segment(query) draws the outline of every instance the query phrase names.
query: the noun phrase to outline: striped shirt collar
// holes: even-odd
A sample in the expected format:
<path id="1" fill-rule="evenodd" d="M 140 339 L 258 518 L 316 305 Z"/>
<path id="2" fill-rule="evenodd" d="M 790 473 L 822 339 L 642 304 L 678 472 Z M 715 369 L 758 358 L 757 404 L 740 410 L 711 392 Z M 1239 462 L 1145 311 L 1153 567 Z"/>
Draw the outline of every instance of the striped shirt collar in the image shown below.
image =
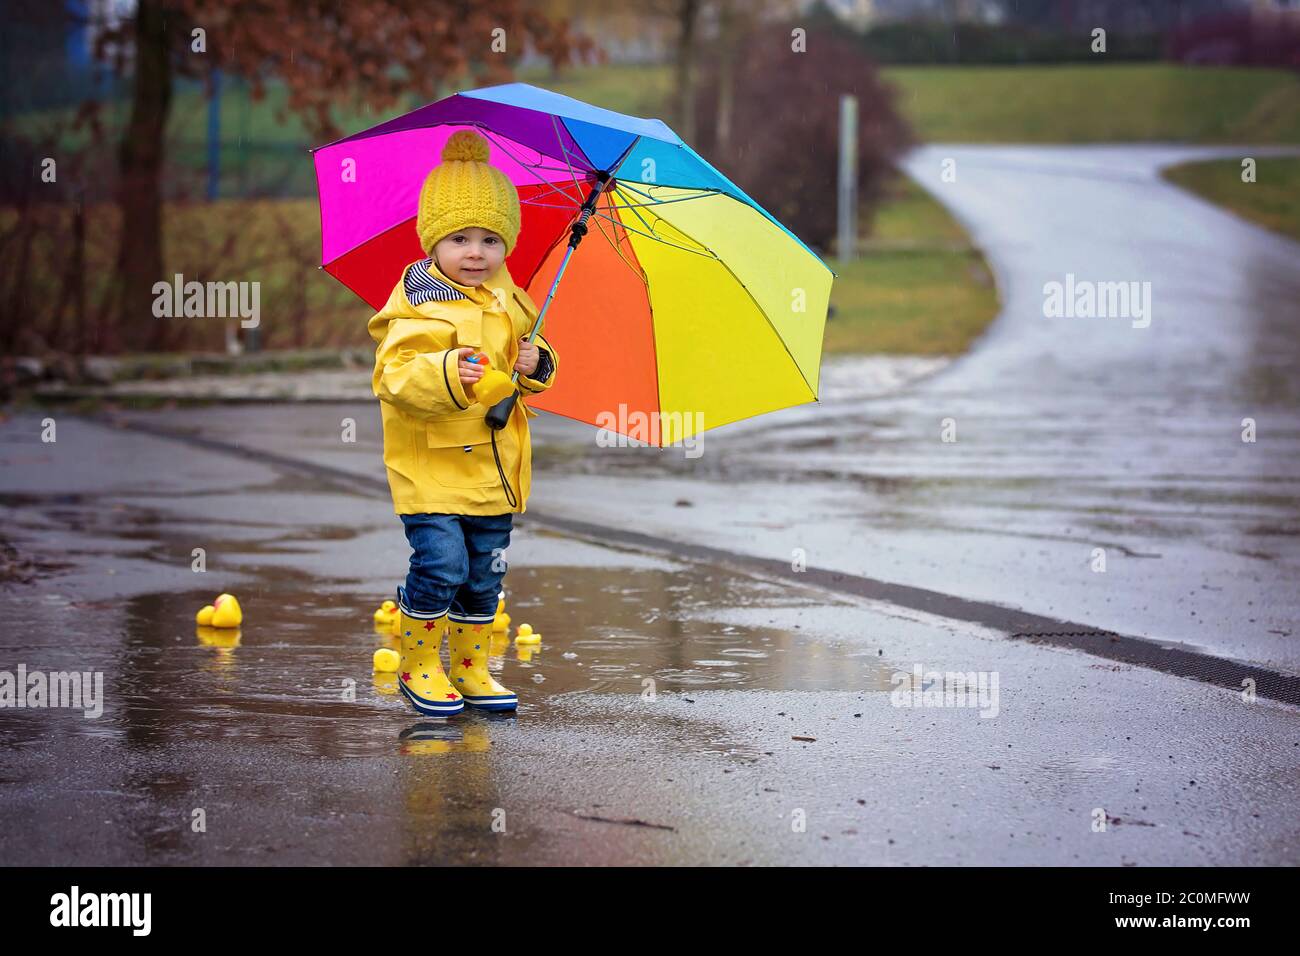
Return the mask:
<path id="1" fill-rule="evenodd" d="M 462 287 L 443 276 L 434 264 L 431 257 L 411 264 L 404 274 L 403 283 L 405 294 L 412 305 L 417 306 L 432 301 L 445 302 L 471 298 Z"/>

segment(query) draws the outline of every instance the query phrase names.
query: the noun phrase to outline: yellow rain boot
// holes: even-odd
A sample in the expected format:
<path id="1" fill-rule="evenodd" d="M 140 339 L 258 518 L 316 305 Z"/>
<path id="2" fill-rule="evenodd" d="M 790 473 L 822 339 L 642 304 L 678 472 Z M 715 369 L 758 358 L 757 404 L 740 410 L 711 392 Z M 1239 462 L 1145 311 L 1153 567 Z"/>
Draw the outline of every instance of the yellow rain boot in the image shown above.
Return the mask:
<path id="1" fill-rule="evenodd" d="M 449 631 L 450 674 L 453 686 L 462 692 L 466 704 L 486 710 L 511 710 L 517 708 L 518 697 L 495 680 L 488 670 L 488 661 L 493 615 L 489 614 L 464 619 L 460 616 L 448 616 Z"/>
<path id="2" fill-rule="evenodd" d="M 441 637 L 446 621 L 446 611 L 439 613 L 413 611 L 407 603 L 404 588 L 398 587 L 401 653 L 398 670 L 398 687 L 417 711 L 425 716 L 446 717 L 460 713 L 464 708 L 463 696 L 452 685 L 442 668 L 440 660 Z"/>

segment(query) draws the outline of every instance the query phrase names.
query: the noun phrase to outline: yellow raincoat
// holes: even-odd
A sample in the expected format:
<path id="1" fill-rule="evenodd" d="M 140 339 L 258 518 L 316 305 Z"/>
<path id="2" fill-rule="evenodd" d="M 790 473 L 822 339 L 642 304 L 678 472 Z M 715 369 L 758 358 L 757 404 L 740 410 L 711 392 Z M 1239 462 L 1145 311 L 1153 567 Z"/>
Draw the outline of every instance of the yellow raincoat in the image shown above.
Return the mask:
<path id="1" fill-rule="evenodd" d="M 405 291 L 406 269 L 383 308 L 368 322 L 368 331 L 378 344 L 372 386 L 381 403 L 384 438 L 384 458 L 396 514 L 435 513 L 485 515 L 524 512 L 531 482 L 531 451 L 528 418 L 538 414 L 524 404 L 526 396 L 552 387 L 558 373 L 559 357 L 540 332 L 534 342 L 551 353 L 553 370 L 545 383 L 520 374 L 521 395 L 505 428 L 495 434 L 495 458 L 491 432 L 484 419 L 488 408 L 467 395 L 459 378 L 456 349 L 472 346 L 487 353 L 492 367 L 510 375 L 518 355 L 518 340 L 530 333 L 538 309 L 525 291 L 516 286 L 506 266 L 478 287 L 464 286 L 446 277 L 433 262 L 428 262 L 429 275 L 465 296 L 451 301 L 431 301 L 413 306 Z M 516 503 L 510 504 L 500 473 L 507 479 Z"/>

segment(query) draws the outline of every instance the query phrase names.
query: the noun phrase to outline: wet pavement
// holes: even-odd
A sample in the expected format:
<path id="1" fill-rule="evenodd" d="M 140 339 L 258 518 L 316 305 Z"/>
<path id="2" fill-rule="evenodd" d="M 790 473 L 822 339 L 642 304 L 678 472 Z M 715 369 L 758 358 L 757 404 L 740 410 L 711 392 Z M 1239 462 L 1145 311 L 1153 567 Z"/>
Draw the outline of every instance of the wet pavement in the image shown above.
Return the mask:
<path id="1" fill-rule="evenodd" d="M 996 274 L 1004 310 L 972 351 L 942 371 L 884 397 L 839 396 L 705 434 L 702 455 L 627 449 L 571 458 L 565 481 L 539 482 L 533 499 L 540 510 L 786 561 L 799 549 L 810 565 L 1005 605 L 1300 674 L 1300 303 L 1300 244 L 1246 223 L 1159 179 L 1163 164 L 1231 152 L 1223 149 L 1168 147 L 931 147 L 914 152 L 906 168 L 961 219 Z M 1043 288 L 1069 275 L 1092 282 L 1151 282 L 1151 319 L 1045 317 Z M 939 180 L 947 158 L 955 160 L 956 183 Z M 1244 418 L 1255 422 L 1256 442 L 1242 442 Z"/>
<path id="2" fill-rule="evenodd" d="M 0 427 L 6 533 L 34 580 L 0 588 L 6 667 L 103 672 L 105 709 L 96 719 L 68 709 L 1 710 L 0 859 L 37 863 L 883 863 L 1297 863 L 1296 709 L 1069 652 L 1006 641 L 995 632 L 550 533 L 523 515 L 508 552 L 510 612 L 544 636 L 536 652 L 499 640 L 498 678 L 522 697 L 518 713 L 422 722 L 369 665 L 372 651 L 387 642 L 368 617 L 402 572 L 405 546 L 386 499 L 361 485 L 349 495 L 241 458 L 62 416 L 56 445 L 39 444 L 39 420 L 22 414 Z M 280 455 L 336 441 L 339 408 L 297 407 L 162 412 L 174 421 L 240 422 L 273 411 Z M 984 707 L 896 707 L 895 687 L 933 689 L 931 670 L 994 673 L 998 692 Z M 240 596 L 247 617 L 238 635 L 194 627 L 193 611 L 227 588 Z M 358 446 L 335 454 L 358 467 L 374 450 Z M 206 548 L 207 571 L 191 571 L 192 548 Z M 1091 829 L 1099 807 L 1112 821 L 1104 833 Z"/>
<path id="3" fill-rule="evenodd" d="M 498 641 L 493 669 L 522 700 L 518 713 L 422 722 L 369 663 L 384 640 L 369 615 L 405 573 L 405 542 L 383 489 L 374 403 L 182 408 L 122 413 L 118 420 L 240 446 L 243 455 L 77 418 L 71 411 L 23 412 L 0 424 L 5 584 L 0 585 L 0 669 L 101 671 L 104 713 L 93 719 L 71 709 L 0 709 L 0 860 L 27 863 L 469 863 L 1296 865 L 1300 860 L 1300 709 L 885 604 L 556 533 L 541 520 L 555 514 L 788 561 L 801 548 L 806 563 L 1034 610 L 1296 672 L 1296 453 L 1293 320 L 1296 249 L 1150 180 L 1147 151 L 1126 151 L 1117 174 L 1093 151 L 1013 150 L 955 149 L 962 189 L 951 198 L 998 271 L 1008 308 L 974 354 L 898 393 L 863 399 L 846 377 L 820 403 L 705 435 L 703 456 L 686 460 L 680 450 L 596 449 L 590 429 L 548 416 L 536 420 L 535 493 L 509 548 L 509 613 L 543 634 L 537 651 Z M 1028 291 L 1065 269 L 1095 278 L 1151 278 L 1158 293 L 1149 329 L 1047 324 Z M 976 708 L 892 693 L 950 687 L 945 671 L 986 674 L 997 691 Z M 246 617 L 238 636 L 194 627 L 193 612 L 226 589 L 239 595 Z M 1111 189 L 1127 220 L 1070 219 L 1069 210 L 1103 209 Z M 1239 419 L 1249 411 L 1260 421 L 1260 442 L 1241 446 Z M 1105 243 L 1149 231 L 1164 239 L 1110 252 Z M 958 442 L 937 440 L 944 416 L 957 420 Z M 56 418 L 58 442 L 40 442 L 45 416 Z M 293 459 L 331 470 L 318 476 L 283 465 Z M 1106 572 L 1091 571 L 1092 548 L 1106 548 Z M 201 546 L 208 570 L 190 568 Z"/>

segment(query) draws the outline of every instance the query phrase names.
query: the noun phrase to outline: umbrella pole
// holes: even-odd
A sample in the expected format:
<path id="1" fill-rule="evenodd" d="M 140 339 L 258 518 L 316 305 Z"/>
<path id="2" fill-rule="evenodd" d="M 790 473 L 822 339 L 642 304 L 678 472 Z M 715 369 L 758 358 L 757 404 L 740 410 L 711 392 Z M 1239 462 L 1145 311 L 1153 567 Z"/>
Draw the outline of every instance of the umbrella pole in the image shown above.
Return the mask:
<path id="1" fill-rule="evenodd" d="M 570 257 L 588 231 L 587 222 L 594 213 L 599 196 L 608 183 L 611 176 L 603 170 L 597 172 L 597 181 L 592 187 L 582 206 L 580 215 L 572 226 L 567 249 L 542 307 L 528 337 L 528 342 L 532 342 L 536 336 L 566 268 Z M 502 430 L 508 421 L 519 395 L 517 388 L 507 397 L 494 405 L 485 416 L 488 425 L 494 430 Z M 517 384 L 520 373 L 515 369 L 511 378 L 512 383 Z"/>

